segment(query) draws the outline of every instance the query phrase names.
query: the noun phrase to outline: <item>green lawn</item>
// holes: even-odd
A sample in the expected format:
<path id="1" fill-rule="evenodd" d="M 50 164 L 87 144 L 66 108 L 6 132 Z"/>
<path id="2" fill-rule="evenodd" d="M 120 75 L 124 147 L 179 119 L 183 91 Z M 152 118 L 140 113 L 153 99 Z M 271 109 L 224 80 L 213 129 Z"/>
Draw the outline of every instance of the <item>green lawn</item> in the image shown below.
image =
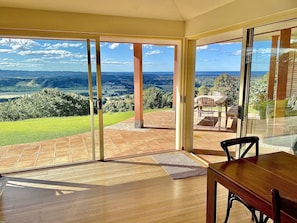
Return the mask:
<path id="1" fill-rule="evenodd" d="M 0 122 L 0 146 L 18 144 L 50 139 L 68 136 L 86 132 L 90 131 L 90 116 L 76 116 L 74 117 L 48 118 L 32 119 L 20 121 L 10 122 Z M 122 121 L 134 116 L 133 110 L 128 112 L 108 113 L 104 114 L 104 119 L 103 123 L 105 127 Z M 98 128 L 98 118 L 99 117 L 95 116 L 95 128 Z"/>

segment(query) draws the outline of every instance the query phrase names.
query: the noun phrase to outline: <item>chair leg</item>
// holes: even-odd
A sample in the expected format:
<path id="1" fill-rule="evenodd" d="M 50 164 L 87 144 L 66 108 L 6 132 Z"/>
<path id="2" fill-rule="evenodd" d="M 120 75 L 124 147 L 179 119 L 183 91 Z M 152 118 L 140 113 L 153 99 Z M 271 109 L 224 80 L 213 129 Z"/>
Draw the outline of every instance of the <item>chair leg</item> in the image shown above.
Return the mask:
<path id="1" fill-rule="evenodd" d="M 232 196 L 230 192 L 228 192 L 227 208 L 226 215 L 224 222 L 225 223 L 227 223 L 229 218 L 230 212 L 231 206 L 232 208 L 232 203 L 233 201 Z"/>
<path id="2" fill-rule="evenodd" d="M 262 222 L 258 220 L 255 209 L 250 209 L 252 214 L 252 220 L 256 222 L 257 223 L 259 223 Z M 261 218 L 261 217 L 260 216 L 260 218 Z"/>
<path id="3" fill-rule="evenodd" d="M 269 217 L 264 215 L 261 211 L 259 214 L 259 223 L 266 223 L 269 219 Z"/>
<path id="4" fill-rule="evenodd" d="M 263 213 L 260 212 L 259 220 L 258 217 L 256 214 L 256 210 L 255 209 L 250 207 L 243 203 L 245 207 L 249 209 L 252 215 L 252 220 L 257 223 L 265 223 L 267 222 L 269 218 L 267 217 L 264 218 Z M 226 215 L 224 222 L 225 223 L 227 223 L 229 218 L 231 207 L 232 209 L 232 204 L 234 200 L 238 200 L 239 201 L 229 190 L 228 195 L 228 199 Z"/>

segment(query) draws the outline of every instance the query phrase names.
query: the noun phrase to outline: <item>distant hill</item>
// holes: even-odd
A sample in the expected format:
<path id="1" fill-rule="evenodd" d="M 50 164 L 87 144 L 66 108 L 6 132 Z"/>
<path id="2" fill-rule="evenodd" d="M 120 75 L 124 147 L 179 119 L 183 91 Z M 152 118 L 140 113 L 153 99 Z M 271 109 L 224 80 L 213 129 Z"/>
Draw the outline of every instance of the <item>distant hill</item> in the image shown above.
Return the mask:
<path id="1" fill-rule="evenodd" d="M 2 96 L 6 94 L 10 95 L 16 93 L 19 95 L 22 93 L 30 93 L 39 91 L 44 88 L 58 88 L 62 90 L 71 91 L 84 95 L 88 94 L 88 72 L 56 71 L 22 71 L 0 70 L 0 93 Z M 134 88 L 134 77 L 133 72 L 102 72 L 102 78 L 103 94 L 106 96 L 114 96 L 128 94 L 133 94 Z M 144 83 L 144 87 L 147 88 L 152 86 L 156 86 L 166 91 L 172 92 L 173 77 L 173 73 L 169 72 L 148 72 L 143 74 Z M 92 77 L 94 89 L 96 86 L 96 76 L 93 72 Z"/>
<path id="2" fill-rule="evenodd" d="M 84 95 L 88 95 L 88 72 L 56 71 L 29 71 L 7 70 L 0 70 L 0 101 L 5 100 L 7 94 L 7 98 L 11 98 L 15 95 L 19 96 L 19 95 L 31 93 L 39 91 L 44 88 L 58 88 L 65 91 L 69 91 Z M 133 72 L 103 72 L 102 76 L 103 96 L 108 97 L 129 94 L 133 94 L 134 90 L 134 76 Z M 173 72 L 144 72 L 143 75 L 144 88 L 146 89 L 150 87 L 158 87 L 168 92 L 172 92 L 173 88 Z M 215 78 L 221 74 L 226 73 L 230 74 L 230 75 L 239 77 L 239 71 L 200 71 L 196 73 L 196 78 L 200 78 L 200 81 L 196 81 L 195 87 L 199 87 L 207 79 L 212 83 Z M 96 91 L 96 76 L 93 72 L 92 77 L 94 89 L 94 94 Z M 253 72 L 253 76 L 260 76 L 265 74 L 267 72 L 261 71 L 257 72 Z"/>

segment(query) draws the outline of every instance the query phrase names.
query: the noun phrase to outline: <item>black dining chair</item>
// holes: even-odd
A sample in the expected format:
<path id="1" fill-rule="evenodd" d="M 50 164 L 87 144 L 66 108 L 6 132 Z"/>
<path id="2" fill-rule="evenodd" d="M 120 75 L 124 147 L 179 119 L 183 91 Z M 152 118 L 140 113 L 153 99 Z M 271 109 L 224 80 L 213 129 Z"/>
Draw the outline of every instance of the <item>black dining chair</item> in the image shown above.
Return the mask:
<path id="1" fill-rule="evenodd" d="M 279 191 L 277 189 L 273 188 L 271 191 L 272 199 L 272 209 L 273 219 L 274 223 L 281 223 L 281 211 L 285 213 L 290 216 L 291 220 L 290 223 L 297 223 L 297 201 L 296 199 L 294 200 L 290 198 L 286 197 L 280 195 Z"/>
<path id="2" fill-rule="evenodd" d="M 245 137 L 235 138 L 227 140 L 225 140 L 221 142 L 221 146 L 226 154 L 228 162 L 229 161 L 237 159 L 234 154 L 233 156 L 230 151 L 230 147 L 235 146 L 239 146 L 239 157 L 237 158 L 243 158 L 248 156 L 249 155 L 258 156 L 259 154 L 259 137 L 255 136 L 248 136 L 250 137 Z M 244 205 L 252 214 L 252 218 L 255 222 L 259 223 L 263 223 L 267 222 L 269 218 L 265 216 L 261 213 L 257 217 L 256 212 L 257 210 L 253 207 L 249 205 L 242 199 L 238 196 L 229 191 L 228 193 L 228 197 L 227 210 L 225 220 L 224 222 L 227 223 L 229 218 L 230 210 L 231 210 L 233 201 L 238 201 Z"/>

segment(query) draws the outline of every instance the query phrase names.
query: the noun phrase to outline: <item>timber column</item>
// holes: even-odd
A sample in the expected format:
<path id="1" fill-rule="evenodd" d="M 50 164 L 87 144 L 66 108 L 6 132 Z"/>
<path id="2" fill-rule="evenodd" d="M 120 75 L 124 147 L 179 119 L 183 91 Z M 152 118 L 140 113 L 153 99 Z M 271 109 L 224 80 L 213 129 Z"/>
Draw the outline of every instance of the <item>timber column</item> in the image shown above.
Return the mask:
<path id="1" fill-rule="evenodd" d="M 276 95 L 275 108 L 274 117 L 275 117 L 274 121 L 279 120 L 273 126 L 274 135 L 275 134 L 284 134 L 284 128 L 280 128 L 280 126 L 285 126 L 284 119 L 276 119 L 285 117 L 286 98 L 288 73 L 289 61 L 289 54 L 291 35 L 291 28 L 285 29 L 281 30 L 280 39 L 280 51 L 278 67 L 277 86 Z"/>
<path id="2" fill-rule="evenodd" d="M 274 92 L 275 78 L 276 70 L 277 50 L 279 37 L 277 34 L 276 36 L 272 36 L 271 52 L 270 61 L 269 73 L 268 84 L 268 91 L 267 89 L 268 95 L 268 99 L 270 99 L 272 100 L 274 96 Z"/>
<path id="3" fill-rule="evenodd" d="M 144 123 L 143 120 L 143 82 L 142 63 L 142 44 L 138 43 L 134 43 L 133 45 L 134 53 L 134 103 L 135 123 L 135 128 L 142 128 Z"/>

